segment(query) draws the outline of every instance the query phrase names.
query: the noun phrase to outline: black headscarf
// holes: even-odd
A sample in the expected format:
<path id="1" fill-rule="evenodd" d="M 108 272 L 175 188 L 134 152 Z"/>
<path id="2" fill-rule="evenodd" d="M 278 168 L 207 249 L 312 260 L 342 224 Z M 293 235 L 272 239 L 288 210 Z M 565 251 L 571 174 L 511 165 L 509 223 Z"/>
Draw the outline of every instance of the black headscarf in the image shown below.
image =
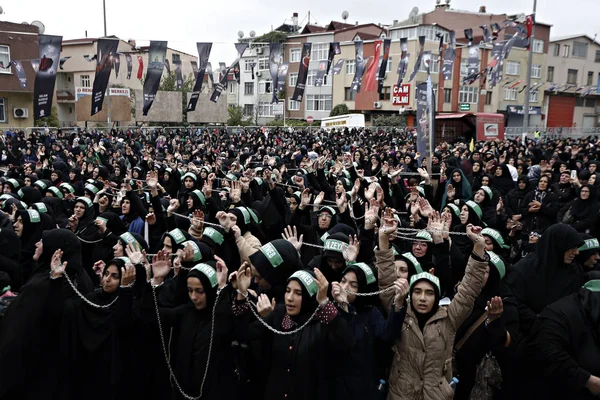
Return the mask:
<path id="1" fill-rule="evenodd" d="M 571 214 L 575 219 L 577 221 L 591 219 L 597 214 L 600 207 L 600 203 L 598 202 L 597 193 L 592 185 L 586 184 L 579 189 L 587 188 L 590 192 L 588 199 L 584 200 L 579 196 L 572 202 L 571 207 Z"/>
<path id="2" fill-rule="evenodd" d="M 0 228 L 0 247 L 3 251 L 0 255 L 0 271 L 4 271 L 9 275 L 11 282 L 12 291 L 18 291 L 22 283 L 22 275 L 19 261 L 21 256 L 21 242 L 19 237 L 11 229 Z"/>

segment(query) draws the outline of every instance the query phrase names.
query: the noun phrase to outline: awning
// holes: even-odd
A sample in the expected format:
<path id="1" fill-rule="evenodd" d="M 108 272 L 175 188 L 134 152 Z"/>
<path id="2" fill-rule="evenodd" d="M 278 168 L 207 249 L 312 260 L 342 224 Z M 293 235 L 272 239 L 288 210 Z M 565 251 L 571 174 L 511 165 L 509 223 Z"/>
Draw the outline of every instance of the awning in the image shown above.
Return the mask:
<path id="1" fill-rule="evenodd" d="M 467 113 L 448 113 L 446 114 L 440 114 L 436 115 L 436 119 L 457 119 L 462 118 L 471 114 Z"/>

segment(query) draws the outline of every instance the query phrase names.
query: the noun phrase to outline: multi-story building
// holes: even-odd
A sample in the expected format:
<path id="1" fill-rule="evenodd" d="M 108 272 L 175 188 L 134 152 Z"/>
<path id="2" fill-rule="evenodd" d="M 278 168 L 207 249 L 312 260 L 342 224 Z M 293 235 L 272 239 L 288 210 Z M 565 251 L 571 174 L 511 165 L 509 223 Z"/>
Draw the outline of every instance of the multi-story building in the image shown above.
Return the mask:
<path id="1" fill-rule="evenodd" d="M 0 21 L 0 28 L 0 75 L 0 131 L 16 127 L 22 128 L 34 126 L 33 111 L 33 103 L 35 72 L 29 60 L 40 58 L 38 36 L 38 27 L 31 25 Z M 27 82 L 26 87 L 22 87 L 15 71 L 15 67 L 10 66 L 11 59 L 22 61 L 22 65 L 26 74 Z"/>
<path id="2" fill-rule="evenodd" d="M 545 122 L 547 127 L 563 127 L 590 128 L 600 126 L 600 43 L 586 35 L 573 35 L 571 36 L 552 39 L 550 43 L 545 81 L 547 81 L 546 89 L 553 89 L 546 94 L 545 108 L 548 116 Z"/>
<path id="3" fill-rule="evenodd" d="M 90 114 L 91 108 L 90 97 L 94 82 L 96 62 L 87 61 L 84 56 L 92 57 L 96 54 L 98 38 L 84 38 L 82 39 L 63 40 L 61 57 L 70 57 L 68 61 L 64 63 L 63 69 L 57 71 L 56 90 L 59 119 L 64 126 L 84 125 L 86 121 L 100 122 L 107 121 L 107 105 L 105 104 L 102 111 L 91 118 Z M 112 92 L 110 109 L 111 113 L 111 120 L 126 124 L 134 124 L 134 119 L 130 112 L 129 104 L 130 98 L 136 90 L 143 90 L 143 81 L 148 64 L 148 55 L 149 47 L 137 47 L 135 41 L 126 41 L 113 37 L 115 40 L 119 40 L 117 51 L 121 54 L 120 61 L 120 69 L 118 77 L 114 71 L 110 74 L 109 87 L 116 87 Z M 182 75 L 186 78 L 193 76 L 192 61 L 197 62 L 197 57 L 167 47 L 166 57 L 169 61 L 173 71 L 175 67 L 174 60 L 180 59 L 182 65 Z M 127 66 L 124 54 L 130 54 L 132 58 L 132 71 L 130 79 L 127 79 Z M 142 79 L 138 79 L 138 72 L 139 68 L 138 55 L 142 58 L 143 68 Z M 114 90 L 117 88 L 124 88 L 130 90 Z"/>

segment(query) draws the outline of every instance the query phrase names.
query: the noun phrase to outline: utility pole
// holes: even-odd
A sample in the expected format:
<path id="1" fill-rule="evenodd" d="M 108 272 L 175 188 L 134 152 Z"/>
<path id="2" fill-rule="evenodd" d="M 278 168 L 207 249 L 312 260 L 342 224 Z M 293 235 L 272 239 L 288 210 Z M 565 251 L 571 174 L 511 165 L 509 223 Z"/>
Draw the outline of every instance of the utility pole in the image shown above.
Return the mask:
<path id="1" fill-rule="evenodd" d="M 111 120 L 110 99 L 110 83 L 108 84 L 107 93 L 107 123 L 109 132 L 110 132 Z M 104 30 L 104 36 L 106 39 L 107 35 L 106 11 L 106 0 L 103 0 L 103 8 Z M 110 81 L 110 74 L 112 74 L 112 66 L 109 75 L 109 83 Z M 96 61 L 100 63 L 100 60 Z"/>
<path id="2" fill-rule="evenodd" d="M 537 4 L 537 0 L 534 0 L 532 17 L 533 21 L 532 29 L 529 46 L 528 68 L 527 75 L 527 81 L 526 85 L 524 111 L 523 125 L 523 129 L 524 133 L 528 133 L 529 123 L 529 111 L 530 103 L 531 83 L 532 73 L 533 51 L 533 43 L 535 36 L 535 19 Z"/>

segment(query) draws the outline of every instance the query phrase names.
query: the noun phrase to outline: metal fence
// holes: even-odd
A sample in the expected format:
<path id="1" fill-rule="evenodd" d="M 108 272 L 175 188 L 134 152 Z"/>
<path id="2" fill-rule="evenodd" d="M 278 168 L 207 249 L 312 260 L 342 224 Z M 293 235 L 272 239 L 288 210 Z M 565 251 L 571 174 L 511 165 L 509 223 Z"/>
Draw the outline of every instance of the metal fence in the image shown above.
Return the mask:
<path id="1" fill-rule="evenodd" d="M 525 132 L 527 138 L 534 138 L 534 132 L 539 129 L 541 138 L 555 139 L 558 138 L 577 138 L 600 135 L 600 127 L 585 128 L 579 127 L 552 127 L 543 129 L 535 126 L 527 129 L 520 127 L 505 127 L 505 137 L 509 139 L 521 138 Z"/>

